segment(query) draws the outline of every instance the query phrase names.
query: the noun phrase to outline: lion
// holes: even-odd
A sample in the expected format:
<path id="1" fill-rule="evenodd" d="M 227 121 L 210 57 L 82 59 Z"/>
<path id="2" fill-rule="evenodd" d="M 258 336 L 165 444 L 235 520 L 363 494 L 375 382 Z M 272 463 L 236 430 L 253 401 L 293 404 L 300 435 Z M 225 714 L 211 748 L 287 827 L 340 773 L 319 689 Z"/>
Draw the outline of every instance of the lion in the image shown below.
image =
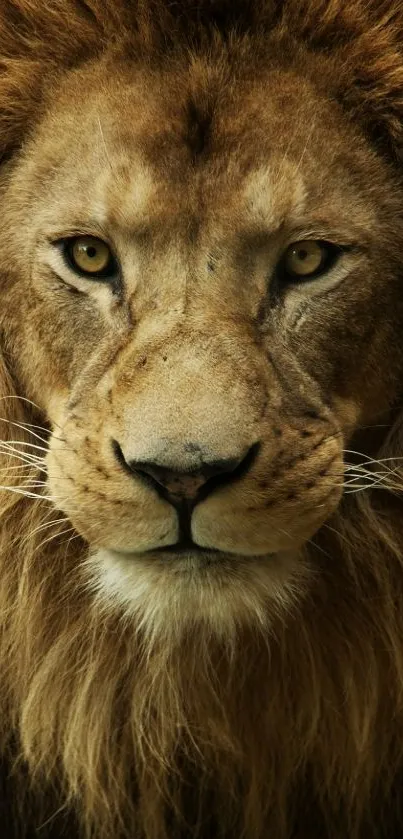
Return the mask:
<path id="1" fill-rule="evenodd" d="M 0 8 L 1 288 L 0 329 L 0 715 L 2 836 L 87 839 L 389 839 L 403 833 L 403 575 L 402 472 L 403 322 L 403 10 L 398 0 L 216 0 L 141 0 L 3 0 Z"/>

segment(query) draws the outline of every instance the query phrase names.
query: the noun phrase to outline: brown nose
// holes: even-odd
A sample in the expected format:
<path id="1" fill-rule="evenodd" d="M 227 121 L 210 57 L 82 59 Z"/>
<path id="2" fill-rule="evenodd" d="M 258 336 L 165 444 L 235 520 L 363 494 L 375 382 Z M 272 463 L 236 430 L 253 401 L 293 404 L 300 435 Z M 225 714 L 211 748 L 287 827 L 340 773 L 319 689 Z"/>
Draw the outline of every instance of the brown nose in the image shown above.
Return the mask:
<path id="1" fill-rule="evenodd" d="M 192 500 L 197 496 L 201 488 L 212 478 L 219 476 L 230 475 L 236 470 L 240 463 L 240 460 L 230 459 L 230 460 L 206 462 L 201 465 L 197 472 L 185 473 L 166 468 L 155 462 L 149 462 L 131 463 L 130 467 L 133 472 L 151 477 L 156 484 L 156 488 L 160 487 L 170 495 L 184 499 Z"/>
<path id="2" fill-rule="evenodd" d="M 190 448 L 199 453 L 196 464 L 183 469 L 183 464 L 176 466 L 172 461 L 168 464 L 163 462 L 165 458 L 151 460 L 126 460 L 119 446 L 115 443 L 115 450 L 120 461 L 124 461 L 125 465 L 134 476 L 142 477 L 150 481 L 159 495 L 173 502 L 178 501 L 185 501 L 194 502 L 206 497 L 216 486 L 230 481 L 247 471 L 253 459 L 256 447 L 255 446 L 236 457 L 224 459 L 216 459 L 200 456 L 201 447 L 196 444 L 186 443 L 187 452 Z"/>

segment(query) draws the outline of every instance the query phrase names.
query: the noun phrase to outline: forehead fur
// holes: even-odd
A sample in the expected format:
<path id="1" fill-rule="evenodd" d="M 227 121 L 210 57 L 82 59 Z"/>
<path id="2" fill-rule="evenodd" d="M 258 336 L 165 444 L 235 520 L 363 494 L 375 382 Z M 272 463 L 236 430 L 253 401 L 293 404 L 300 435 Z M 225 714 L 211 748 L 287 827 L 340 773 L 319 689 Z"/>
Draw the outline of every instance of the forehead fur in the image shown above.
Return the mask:
<path id="1" fill-rule="evenodd" d="M 242 45 L 252 38 L 254 55 L 270 60 L 274 42 L 281 42 L 288 61 L 302 49 L 326 58 L 327 64 L 334 62 L 338 70 L 333 75 L 333 95 L 351 110 L 383 151 L 399 156 L 401 144 L 403 64 L 403 6 L 389 0 L 337 0 L 331 3 L 313 0 L 197 0 L 193 3 L 180 0 L 168 4 L 163 0 L 54 0 L 51 7 L 40 0 L 3 0 L 0 11 L 0 51 L 2 58 L 0 81 L 0 144 L 3 156 L 9 154 L 22 143 L 27 128 L 40 116 L 46 92 L 64 71 L 113 49 L 150 69 L 162 65 L 179 51 L 196 54 L 209 54 L 215 43 L 224 42 L 231 47 L 238 43 L 233 59 L 242 62 Z M 196 104 L 189 98 L 188 109 L 188 144 L 196 154 L 202 151 L 208 137 L 210 122 L 208 102 Z"/>
<path id="2" fill-rule="evenodd" d="M 360 191 L 372 205 L 371 194 L 360 174 L 364 168 L 372 189 L 383 171 L 353 127 L 349 126 L 339 109 L 294 70 L 280 68 L 274 57 L 274 68 L 255 64 L 253 78 L 249 78 L 249 65 L 238 67 L 233 77 L 227 56 L 194 58 L 185 68 L 178 62 L 164 72 L 143 73 L 141 68 L 97 62 L 69 75 L 66 84 L 60 86 L 48 120 L 44 119 L 35 141 L 40 154 L 39 177 L 51 226 L 71 214 L 109 222 L 127 231 L 141 233 L 152 228 L 154 238 L 169 221 L 188 231 L 191 240 L 196 236 L 199 223 L 213 213 L 216 226 L 219 218 L 233 232 L 241 216 L 254 232 L 276 228 L 287 218 L 291 223 L 294 211 L 303 206 L 307 191 L 318 219 L 323 217 L 325 207 L 327 218 L 340 224 L 344 216 L 347 194 L 350 202 L 349 219 L 356 195 L 355 180 L 361 179 Z M 31 182 L 31 194 L 37 196 L 38 180 L 34 177 Z M 318 169 L 324 174 L 318 183 Z M 65 201 L 58 201 L 61 190 Z"/>

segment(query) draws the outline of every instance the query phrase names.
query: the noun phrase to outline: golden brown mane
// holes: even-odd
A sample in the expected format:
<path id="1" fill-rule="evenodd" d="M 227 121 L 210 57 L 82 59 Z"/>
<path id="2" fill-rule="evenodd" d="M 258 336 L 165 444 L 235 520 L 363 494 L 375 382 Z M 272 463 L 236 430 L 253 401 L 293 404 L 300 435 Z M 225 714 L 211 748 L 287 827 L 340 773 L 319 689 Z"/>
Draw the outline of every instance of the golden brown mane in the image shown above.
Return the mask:
<path id="1" fill-rule="evenodd" d="M 125 835 L 138 822 L 140 838 L 170 839 L 166 826 L 166 806 L 189 818 L 194 837 L 209 829 L 188 813 L 204 803 L 213 818 L 219 813 L 223 830 L 232 836 L 258 837 L 274 811 L 277 820 L 266 836 L 287 837 L 300 803 L 298 777 L 306 777 L 329 837 L 371 835 L 370 806 L 387 800 L 402 764 L 403 708 L 403 532 L 398 488 L 403 454 L 402 420 L 400 413 L 385 431 L 373 457 L 388 463 L 391 490 L 350 495 L 309 549 L 320 571 L 318 584 L 299 607 L 301 620 L 279 619 L 271 638 L 241 632 L 235 649 L 194 630 L 185 647 L 143 646 L 141 631 L 115 614 L 100 614 L 82 580 L 76 559 L 85 556 L 85 545 L 40 493 L 40 458 L 47 439 L 44 419 L 35 407 L 17 396 L 18 371 L 7 370 L 7 346 L 0 361 L 0 484 L 10 489 L 0 491 L 0 729 L 3 748 L 29 765 L 37 797 L 46 783 L 62 787 L 67 805 L 78 806 L 87 834 L 103 839 Z M 259 0 L 247 2 L 126 2 L 122 0 L 55 0 L 51 9 L 40 0 L 4 0 L 0 10 L 0 147 L 7 160 L 22 144 L 46 103 L 46 84 L 68 68 L 99 54 L 110 43 L 152 63 L 178 43 L 203 50 L 211 23 L 224 35 L 235 19 L 238 36 L 254 37 L 263 51 L 265 31 L 275 29 L 318 52 L 328 52 L 338 70 L 336 93 L 396 168 L 402 140 L 403 106 L 403 11 L 397 2 L 294 0 L 282 3 Z M 32 488 L 32 498 L 20 494 L 15 451 L 25 458 L 24 481 Z M 196 773 L 199 800 L 188 805 L 186 779 Z M 241 823 L 235 806 L 242 796 L 244 803 Z M 233 802 L 223 814 L 220 801 Z M 44 819 L 53 815 L 52 805 L 44 813 Z"/>
<path id="2" fill-rule="evenodd" d="M 187 46 L 195 48 L 207 41 L 212 31 L 257 37 L 263 49 L 265 34 L 274 30 L 308 46 L 312 51 L 334 55 L 337 83 L 335 92 L 362 123 L 385 142 L 399 145 L 401 136 L 402 94 L 402 49 L 403 13 L 398 3 L 385 0 L 367 3 L 362 0 L 302 0 L 298 3 L 294 0 L 199 0 L 195 3 L 177 0 L 169 4 L 161 0 L 140 0 L 127 3 L 121 0 L 55 0 L 51 9 L 39 1 L 5 0 L 0 10 L 0 144 L 4 155 L 18 145 L 41 114 L 41 101 L 51 81 L 66 70 L 101 53 L 112 44 L 124 45 L 132 57 L 156 62 L 165 54 Z"/>

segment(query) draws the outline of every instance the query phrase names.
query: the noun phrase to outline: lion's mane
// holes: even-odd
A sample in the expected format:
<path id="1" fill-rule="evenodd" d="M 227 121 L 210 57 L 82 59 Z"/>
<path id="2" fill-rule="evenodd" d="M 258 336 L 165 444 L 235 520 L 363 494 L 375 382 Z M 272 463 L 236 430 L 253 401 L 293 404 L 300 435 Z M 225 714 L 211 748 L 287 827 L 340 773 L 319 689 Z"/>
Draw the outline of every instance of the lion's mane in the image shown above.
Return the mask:
<path id="1" fill-rule="evenodd" d="M 14 371 L 8 369 L 7 345 L 2 340 L 0 368 L 1 440 L 1 483 L 10 488 L 0 492 L 0 733 L 3 753 L 14 769 L 24 822 L 27 805 L 51 821 L 58 806 L 76 810 L 83 830 L 101 839 L 126 835 L 164 839 L 176 812 L 193 836 L 212 833 L 217 814 L 224 835 L 288 837 L 293 825 L 298 836 L 371 836 L 371 810 L 386 813 L 403 764 L 403 535 L 400 497 L 393 493 L 351 495 L 309 548 L 318 572 L 317 584 L 296 609 L 292 620 L 276 623 L 270 638 L 245 631 L 229 647 L 196 629 L 179 648 L 160 642 L 147 647 L 139 628 L 95 606 L 79 572 L 85 545 L 45 500 L 19 494 L 15 469 L 15 440 L 31 461 L 32 478 L 38 478 L 34 445 L 46 446 L 46 437 L 38 427 L 45 422 L 33 405 L 17 397 Z M 46 84 L 68 68 L 97 55 L 113 43 L 153 63 L 180 44 L 207 50 L 209 39 L 253 37 L 263 51 L 265 32 L 275 29 L 334 62 L 338 71 L 341 101 L 399 172 L 403 114 L 403 15 L 399 2 L 323 0 L 188 2 L 104 0 L 3 0 L 0 10 L 0 147 L 5 165 L 18 151 L 46 105 Z M 385 429 L 374 457 L 389 459 L 397 484 L 403 446 L 401 417 L 397 414 L 391 427 Z M 22 800 L 22 779 L 29 779 L 28 805 Z M 315 806 L 316 821 L 309 833 L 309 812 Z"/>

